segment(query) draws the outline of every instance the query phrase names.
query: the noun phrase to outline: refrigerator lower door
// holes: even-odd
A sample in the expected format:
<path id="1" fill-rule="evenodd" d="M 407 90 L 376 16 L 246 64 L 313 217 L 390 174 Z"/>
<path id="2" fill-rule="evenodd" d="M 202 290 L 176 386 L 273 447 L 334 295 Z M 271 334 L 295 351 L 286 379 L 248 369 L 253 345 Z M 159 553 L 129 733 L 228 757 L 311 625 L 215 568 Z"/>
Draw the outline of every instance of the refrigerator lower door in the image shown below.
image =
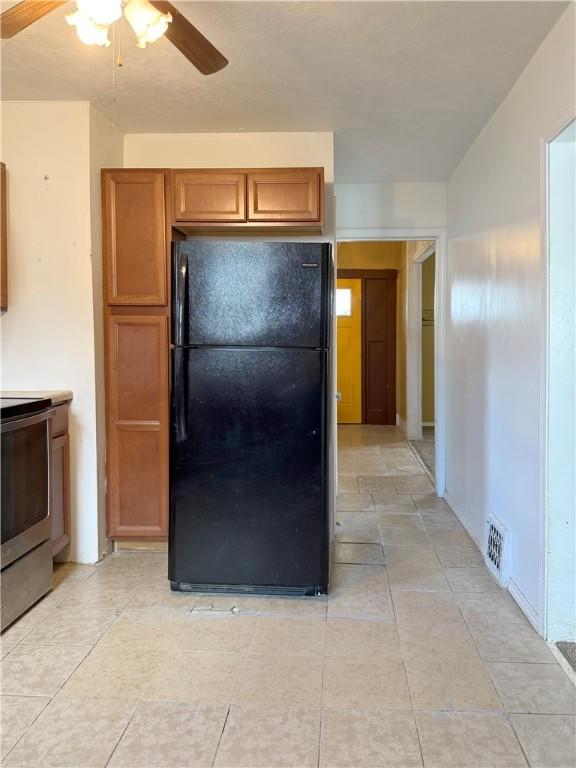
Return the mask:
<path id="1" fill-rule="evenodd" d="M 171 465 L 169 575 L 173 589 L 305 594 L 322 594 L 327 590 L 329 549 L 327 486 L 326 394 L 327 352 L 296 349 L 213 348 L 173 349 L 173 391 L 171 421 Z"/>

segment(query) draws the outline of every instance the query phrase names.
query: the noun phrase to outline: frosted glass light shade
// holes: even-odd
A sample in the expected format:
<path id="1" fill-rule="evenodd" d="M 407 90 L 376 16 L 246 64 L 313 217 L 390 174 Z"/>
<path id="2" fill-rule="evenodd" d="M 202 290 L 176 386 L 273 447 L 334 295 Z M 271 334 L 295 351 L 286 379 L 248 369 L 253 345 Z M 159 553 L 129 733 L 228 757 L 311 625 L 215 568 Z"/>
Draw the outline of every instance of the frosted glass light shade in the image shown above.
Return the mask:
<path id="1" fill-rule="evenodd" d="M 158 39 L 166 32 L 168 25 L 173 19 L 170 13 L 165 14 L 156 9 L 148 0 L 129 0 L 124 9 L 124 14 L 135 33 L 137 38 L 137 47 L 144 48 L 147 44 L 155 42 Z"/>

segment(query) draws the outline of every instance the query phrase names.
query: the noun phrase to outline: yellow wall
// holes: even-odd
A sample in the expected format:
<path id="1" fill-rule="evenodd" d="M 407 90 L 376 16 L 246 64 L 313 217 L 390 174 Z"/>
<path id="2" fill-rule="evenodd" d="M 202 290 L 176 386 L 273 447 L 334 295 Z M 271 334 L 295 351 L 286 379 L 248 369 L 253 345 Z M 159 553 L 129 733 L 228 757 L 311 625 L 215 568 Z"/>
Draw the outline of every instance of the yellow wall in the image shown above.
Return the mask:
<path id="1" fill-rule="evenodd" d="M 397 287 L 397 325 L 396 348 L 396 409 L 401 421 L 406 421 L 406 268 L 406 243 L 398 241 L 386 242 L 346 242 L 338 244 L 337 261 L 338 269 L 394 269 L 398 270 Z"/>
<path id="2" fill-rule="evenodd" d="M 430 423 L 435 422 L 434 403 L 434 321 L 430 322 L 429 318 L 434 318 L 435 263 L 435 255 L 433 254 L 422 263 L 422 395 L 422 421 Z"/>

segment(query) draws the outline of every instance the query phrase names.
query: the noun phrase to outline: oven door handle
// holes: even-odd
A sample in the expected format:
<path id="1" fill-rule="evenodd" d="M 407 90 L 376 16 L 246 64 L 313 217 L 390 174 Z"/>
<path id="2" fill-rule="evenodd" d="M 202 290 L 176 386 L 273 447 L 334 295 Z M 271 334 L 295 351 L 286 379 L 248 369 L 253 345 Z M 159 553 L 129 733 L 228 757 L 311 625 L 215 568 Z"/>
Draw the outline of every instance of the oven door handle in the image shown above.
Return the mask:
<path id="1" fill-rule="evenodd" d="M 55 409 L 51 408 L 24 418 L 16 418 L 11 421 L 4 422 L 1 424 L 0 431 L 3 433 L 25 428 L 49 419 L 53 417 L 56 413 Z"/>

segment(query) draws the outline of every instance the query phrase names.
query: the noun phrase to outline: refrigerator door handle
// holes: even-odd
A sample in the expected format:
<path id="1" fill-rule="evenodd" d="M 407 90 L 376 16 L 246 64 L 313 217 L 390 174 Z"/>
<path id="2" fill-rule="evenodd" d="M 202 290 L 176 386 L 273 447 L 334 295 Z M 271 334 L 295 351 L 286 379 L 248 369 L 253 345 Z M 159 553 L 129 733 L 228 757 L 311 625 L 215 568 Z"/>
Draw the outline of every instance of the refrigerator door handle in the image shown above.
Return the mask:
<path id="1" fill-rule="evenodd" d="M 185 331 L 184 319 L 187 315 L 186 308 L 186 290 L 188 279 L 188 260 L 186 252 L 174 245 L 174 273 L 173 320 L 173 343 L 178 346 L 185 343 L 184 335 Z"/>
<path id="2" fill-rule="evenodd" d="M 173 373 L 172 396 L 174 407 L 174 436 L 176 443 L 180 443 L 186 440 L 188 436 L 187 426 L 186 409 L 186 383 L 183 369 L 184 361 L 183 349 L 176 347 L 173 351 Z"/>

